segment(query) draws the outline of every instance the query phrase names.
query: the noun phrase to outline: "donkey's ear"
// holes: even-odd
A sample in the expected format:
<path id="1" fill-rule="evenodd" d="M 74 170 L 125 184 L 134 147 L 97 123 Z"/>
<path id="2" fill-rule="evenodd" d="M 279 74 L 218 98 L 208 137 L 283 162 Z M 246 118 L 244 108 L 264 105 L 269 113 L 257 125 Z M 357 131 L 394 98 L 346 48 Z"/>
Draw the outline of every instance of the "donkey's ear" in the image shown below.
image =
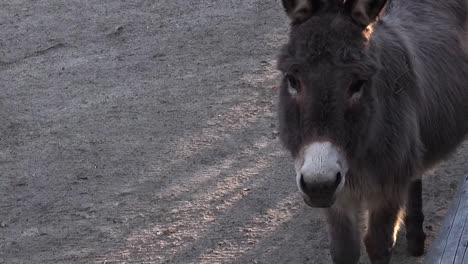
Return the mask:
<path id="1" fill-rule="evenodd" d="M 283 6 L 287 14 L 293 23 L 297 24 L 303 22 L 309 18 L 319 9 L 321 4 L 320 0 L 282 0 Z"/>
<path id="2" fill-rule="evenodd" d="M 359 25 L 365 27 L 374 22 L 383 9 L 387 1 L 388 0 L 346 0 L 345 4 L 346 4 L 351 14 L 352 19 Z"/>

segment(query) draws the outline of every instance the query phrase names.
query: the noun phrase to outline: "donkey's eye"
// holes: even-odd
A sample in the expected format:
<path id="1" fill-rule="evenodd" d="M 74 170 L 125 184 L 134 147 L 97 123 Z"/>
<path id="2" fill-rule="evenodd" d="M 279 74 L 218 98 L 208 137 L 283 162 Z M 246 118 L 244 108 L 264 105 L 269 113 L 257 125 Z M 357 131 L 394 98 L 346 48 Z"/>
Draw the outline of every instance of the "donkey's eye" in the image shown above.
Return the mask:
<path id="1" fill-rule="evenodd" d="M 354 82 L 349 86 L 348 93 L 350 98 L 360 96 L 362 93 L 362 91 L 366 81 L 364 80 L 358 80 Z"/>
<path id="2" fill-rule="evenodd" d="M 288 91 L 290 95 L 297 95 L 300 90 L 300 82 L 293 76 L 288 74 L 288 75 L 285 76 L 286 81 L 288 86 Z"/>

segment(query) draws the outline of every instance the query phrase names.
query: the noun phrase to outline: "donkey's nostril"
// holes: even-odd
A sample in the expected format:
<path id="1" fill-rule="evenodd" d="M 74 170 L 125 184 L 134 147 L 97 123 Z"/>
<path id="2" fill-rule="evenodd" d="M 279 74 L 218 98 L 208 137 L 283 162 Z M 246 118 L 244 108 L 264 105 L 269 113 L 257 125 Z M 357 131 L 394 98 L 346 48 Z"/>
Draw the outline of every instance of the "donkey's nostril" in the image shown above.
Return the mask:
<path id="1" fill-rule="evenodd" d="M 306 185 L 304 179 L 304 175 L 302 174 L 301 173 L 300 178 L 299 182 L 300 186 L 301 189 L 306 190 Z"/>
<path id="2" fill-rule="evenodd" d="M 334 183 L 335 187 L 336 188 L 337 188 L 341 182 L 342 178 L 342 176 L 341 172 L 339 172 L 336 174 L 335 185 Z"/>

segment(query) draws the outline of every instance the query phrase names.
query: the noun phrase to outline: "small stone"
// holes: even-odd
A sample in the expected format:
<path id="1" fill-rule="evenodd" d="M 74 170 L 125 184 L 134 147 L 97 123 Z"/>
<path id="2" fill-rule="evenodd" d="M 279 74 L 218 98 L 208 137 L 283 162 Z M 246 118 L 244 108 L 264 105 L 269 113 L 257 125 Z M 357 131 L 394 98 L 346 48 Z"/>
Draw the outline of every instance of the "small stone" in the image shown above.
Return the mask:
<path id="1" fill-rule="evenodd" d="M 455 182 L 453 182 L 449 184 L 449 187 L 453 190 L 457 188 L 457 183 Z"/>
<path id="2" fill-rule="evenodd" d="M 166 229 L 161 232 L 164 235 L 168 235 L 173 234 L 177 232 L 177 229 L 174 227 L 170 227 Z"/>
<path id="3" fill-rule="evenodd" d="M 0 228 L 4 228 L 8 226 L 7 225 L 6 222 L 2 221 L 0 223 Z"/>
<path id="4" fill-rule="evenodd" d="M 77 174 L 77 179 L 80 180 L 88 180 L 89 179 L 87 175 L 83 174 L 79 174 L 78 176 Z"/>
<path id="5" fill-rule="evenodd" d="M 22 235 L 25 236 L 29 237 L 38 235 L 39 233 L 39 232 L 38 228 L 32 228 L 28 229 L 22 232 Z"/>
<path id="6" fill-rule="evenodd" d="M 271 135 L 272 139 L 275 139 L 279 136 L 280 132 L 278 131 L 273 131 Z"/>
<path id="7" fill-rule="evenodd" d="M 16 186 L 20 187 L 28 185 L 27 184 L 27 183 L 23 181 L 19 181 L 21 182 L 16 183 Z"/>

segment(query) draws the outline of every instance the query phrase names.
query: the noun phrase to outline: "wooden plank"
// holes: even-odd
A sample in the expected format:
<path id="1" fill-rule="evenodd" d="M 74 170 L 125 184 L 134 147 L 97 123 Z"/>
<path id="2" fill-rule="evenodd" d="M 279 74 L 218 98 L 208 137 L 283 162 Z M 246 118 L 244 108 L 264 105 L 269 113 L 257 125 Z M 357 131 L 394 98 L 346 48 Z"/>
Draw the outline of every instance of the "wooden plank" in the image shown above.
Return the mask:
<path id="1" fill-rule="evenodd" d="M 458 243 L 458 248 L 456 254 L 454 262 L 456 264 L 461 264 L 468 263 L 467 248 L 468 250 L 468 217 L 465 217 L 465 221 L 463 230 L 462 231 L 462 235 L 459 245 Z"/>
<path id="2" fill-rule="evenodd" d="M 446 216 L 438 236 L 436 238 L 433 242 L 424 261 L 427 264 L 468 264 L 468 182 L 468 178 L 466 175 L 460 183 L 459 189 L 453 200 L 452 204 Z"/>

